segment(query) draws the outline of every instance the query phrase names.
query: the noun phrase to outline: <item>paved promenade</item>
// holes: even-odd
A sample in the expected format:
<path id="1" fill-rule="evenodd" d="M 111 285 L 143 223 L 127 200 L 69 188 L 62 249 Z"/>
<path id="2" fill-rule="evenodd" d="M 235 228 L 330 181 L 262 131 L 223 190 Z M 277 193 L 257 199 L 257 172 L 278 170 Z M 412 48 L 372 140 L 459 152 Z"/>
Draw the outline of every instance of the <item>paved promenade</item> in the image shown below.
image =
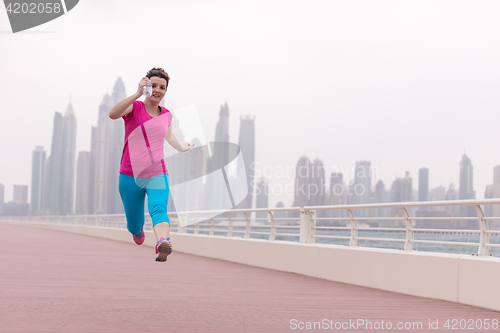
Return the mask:
<path id="1" fill-rule="evenodd" d="M 154 248 L 126 243 L 55 231 L 0 224 L 0 333 L 21 332 L 107 332 L 291 332 L 303 331 L 332 332 L 384 332 L 389 331 L 412 332 L 500 332 L 500 327 L 496 329 L 448 329 L 443 326 L 447 319 L 467 320 L 467 328 L 472 321 L 477 325 L 485 320 L 500 320 L 500 313 L 447 302 L 421 298 L 376 290 L 287 273 L 179 253 L 174 251 L 166 263 L 155 262 Z M 363 324 L 356 329 L 347 323 L 359 320 L 370 321 L 372 328 Z M 306 330 L 308 321 L 312 324 L 324 321 L 323 329 Z M 429 329 L 429 320 L 435 323 L 437 319 L 439 329 Z M 415 322 L 420 322 L 423 326 L 407 327 Z M 391 322 L 393 329 L 382 329 L 382 320 L 384 328 Z M 398 321 L 403 325 L 401 330 L 395 329 Z M 344 325 L 344 329 L 335 329 L 335 324 Z"/>

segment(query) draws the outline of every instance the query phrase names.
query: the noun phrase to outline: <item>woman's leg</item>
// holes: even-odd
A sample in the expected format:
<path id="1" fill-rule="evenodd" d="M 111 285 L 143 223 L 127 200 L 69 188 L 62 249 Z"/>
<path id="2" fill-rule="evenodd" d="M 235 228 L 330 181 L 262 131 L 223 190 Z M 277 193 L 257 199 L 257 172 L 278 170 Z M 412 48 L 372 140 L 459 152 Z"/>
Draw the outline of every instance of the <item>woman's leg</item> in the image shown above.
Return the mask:
<path id="1" fill-rule="evenodd" d="M 167 208 L 169 193 L 169 175 L 163 174 L 152 178 L 146 189 L 146 192 L 148 196 L 148 205 L 149 213 L 152 219 L 154 231 L 158 242 L 162 238 L 166 239 L 169 237 L 170 227 L 170 222 L 167 213 Z"/>
<path id="2" fill-rule="evenodd" d="M 120 173 L 119 184 L 119 192 L 123 203 L 127 221 L 127 230 L 134 235 L 140 233 L 144 225 L 144 211 L 145 193 L 145 189 L 138 186 L 137 185 L 133 176 L 126 175 Z"/>

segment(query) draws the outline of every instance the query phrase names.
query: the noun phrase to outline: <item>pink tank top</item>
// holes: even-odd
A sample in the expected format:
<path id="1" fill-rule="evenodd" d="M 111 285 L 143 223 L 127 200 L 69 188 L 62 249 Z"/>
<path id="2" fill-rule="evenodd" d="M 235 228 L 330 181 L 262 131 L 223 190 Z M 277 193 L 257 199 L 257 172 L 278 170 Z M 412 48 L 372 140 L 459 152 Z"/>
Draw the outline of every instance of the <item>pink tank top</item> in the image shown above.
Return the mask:
<path id="1" fill-rule="evenodd" d="M 164 161 L 164 142 L 168 128 L 171 124 L 172 116 L 171 112 L 162 106 L 160 116 L 155 117 L 151 117 L 147 111 L 142 101 L 135 101 L 133 104 L 133 110 L 129 115 L 123 116 L 125 127 L 125 142 L 123 150 L 120 168 L 120 172 L 132 176 L 142 178 L 149 178 L 161 174 L 168 174 Z"/>

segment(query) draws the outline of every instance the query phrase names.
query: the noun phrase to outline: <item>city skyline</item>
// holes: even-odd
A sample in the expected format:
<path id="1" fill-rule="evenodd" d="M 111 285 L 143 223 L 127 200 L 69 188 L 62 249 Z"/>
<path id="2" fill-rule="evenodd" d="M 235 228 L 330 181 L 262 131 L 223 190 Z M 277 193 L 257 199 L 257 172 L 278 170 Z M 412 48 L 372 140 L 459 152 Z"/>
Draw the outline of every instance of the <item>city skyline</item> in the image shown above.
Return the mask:
<path id="1" fill-rule="evenodd" d="M 422 194 L 418 191 L 415 198 L 415 193 L 411 193 L 411 183 L 407 194 L 402 195 L 405 201 L 415 201 L 414 199 L 424 198 L 424 202 L 429 196 L 431 200 L 443 200 L 445 197 L 444 192 L 447 188 L 449 192 L 454 186 L 458 186 L 459 190 L 458 199 L 470 199 L 476 197 L 476 192 L 483 193 L 485 198 L 490 198 L 497 197 L 498 193 L 493 190 L 500 181 L 500 170 L 500 165 L 493 167 L 494 173 L 492 179 L 491 184 L 486 185 L 484 190 L 476 189 L 473 182 L 473 167 L 470 159 L 464 154 L 460 163 L 459 178 L 456 183 L 451 183 L 447 186 L 440 186 L 433 188 L 429 188 L 429 169 L 425 167 L 419 168 L 418 178 L 415 183 L 419 185 L 415 190 L 421 187 L 425 189 L 427 194 Z M 317 175 L 309 179 L 318 186 L 322 187 L 321 193 L 325 193 L 325 198 L 321 199 L 317 194 L 306 200 L 304 198 L 297 200 L 296 194 L 293 204 L 298 204 L 302 206 L 313 205 L 338 204 L 342 202 L 350 204 L 368 203 L 370 195 L 375 195 L 380 184 L 376 184 L 372 182 L 372 176 L 378 172 L 371 171 L 371 161 L 356 161 L 355 166 L 352 170 L 353 175 L 351 179 L 345 177 L 346 184 L 342 182 L 343 173 L 339 173 L 341 182 L 343 187 L 347 186 L 351 188 L 351 192 L 356 193 L 356 188 L 361 185 L 364 189 L 369 188 L 355 199 L 348 199 L 353 198 L 352 194 L 342 201 L 334 200 L 331 193 L 332 180 L 330 178 L 330 185 L 326 180 L 337 172 L 325 174 L 325 169 L 323 173 L 321 180 Z M 93 139 L 96 143 L 91 143 L 95 151 L 97 149 L 98 135 L 98 131 L 106 131 L 102 136 L 110 136 L 109 144 L 101 140 L 102 144 L 109 145 L 104 155 L 115 159 L 103 164 L 114 164 L 118 165 L 118 154 L 113 150 L 119 149 L 121 154 L 122 145 L 115 143 L 122 141 L 119 134 L 123 135 L 122 122 L 113 122 L 107 117 L 107 113 L 112 105 L 121 99 L 126 95 L 122 80 L 118 78 L 115 83 L 112 95 L 105 94 L 103 100 L 98 109 L 99 118 L 97 127 L 91 127 Z M 33 152 L 32 161 L 31 180 L 29 189 L 31 210 L 35 206 L 43 207 L 43 199 L 40 198 L 41 193 L 38 187 L 38 194 L 31 192 L 34 186 L 41 186 L 41 181 L 40 177 L 43 177 L 44 169 L 45 165 L 41 161 L 41 156 L 45 157 L 45 153 L 50 158 L 50 152 L 45 152 L 44 146 L 36 146 Z M 54 120 L 54 125 L 51 152 L 56 142 L 67 142 L 74 146 L 76 142 L 71 143 L 70 140 L 62 140 L 56 139 L 60 136 L 68 137 L 68 129 L 63 130 L 63 123 L 68 123 L 67 117 L 74 117 L 74 111 L 71 102 L 67 108 L 65 118 L 56 112 Z M 229 137 L 228 127 L 230 115 L 229 114 L 229 107 L 227 102 L 221 105 L 219 114 L 222 120 L 219 120 L 215 137 L 216 141 L 230 141 L 235 139 Z M 90 188 L 84 191 L 90 196 L 89 200 L 99 201 L 103 205 L 107 206 L 112 202 L 119 197 L 111 191 L 109 194 L 105 188 L 113 188 L 113 181 L 105 179 L 109 184 L 101 188 L 101 194 L 95 195 L 91 188 L 96 187 L 97 182 L 91 182 Z M 245 136 L 254 135 L 254 123 L 255 117 L 250 118 L 248 115 L 244 117 L 240 116 L 240 130 L 239 139 L 240 145 Z M 409 172 L 405 171 L 405 177 L 395 178 L 391 184 L 390 181 L 377 180 L 385 186 L 392 187 L 392 193 L 397 192 L 396 196 L 400 198 L 399 188 L 398 182 L 405 183 L 404 179 L 409 179 Z M 304 154 L 299 160 L 297 167 L 297 171 L 303 159 L 310 170 L 324 169 L 325 167 L 320 159 L 316 158 L 313 162 L 306 162 L 307 157 Z M 92 154 L 100 154 L 97 152 L 93 152 L 79 151 L 79 155 L 89 160 L 82 163 L 86 163 L 87 167 L 92 169 Z M 79 175 L 76 164 L 80 165 L 78 158 L 73 161 L 67 160 L 64 163 L 68 165 L 73 163 L 75 175 L 69 177 L 75 177 Z M 279 198 L 271 193 L 269 197 L 274 204 L 269 207 L 274 207 L 279 202 L 283 202 L 282 198 Z M 251 162 L 245 160 L 245 168 L 250 168 L 249 177 L 253 177 L 253 171 L 250 165 L 254 162 L 259 162 L 252 159 Z M 51 177 L 50 172 L 57 174 L 62 172 L 51 167 L 47 161 L 49 168 L 44 172 L 48 173 L 46 177 Z M 104 209 L 97 213 L 122 213 L 121 204 L 117 211 L 112 211 Z M 96 171 L 90 171 L 84 183 L 90 182 L 91 177 L 95 177 Z M 473 211 L 465 211 L 461 212 L 466 216 L 475 216 Z M 263 177 L 259 177 L 266 182 L 266 187 L 269 194 L 269 184 L 270 180 Z M 92 209 L 80 209 L 81 213 L 92 213 Z M 100 171 L 106 179 L 106 175 L 111 175 L 109 170 Z M 252 157 L 255 155 L 253 143 L 250 147 Z M 248 197 L 252 203 L 254 195 L 249 193 Z M 252 130 L 245 129 L 247 123 L 251 125 Z M 179 139 L 184 140 L 183 134 L 179 132 Z M 77 197 L 80 190 L 77 186 L 75 196 Z M 54 206 L 56 204 L 48 202 L 44 205 Z M 360 217 L 365 216 L 366 212 L 362 211 Z M 70 125 L 74 132 L 76 125 Z M 34 206 L 32 202 L 34 199 L 38 201 Z M 59 157 L 61 160 L 64 156 L 59 153 Z M 441 191 L 439 195 L 434 194 L 436 191 Z M 47 194 L 46 200 L 52 197 Z M 393 197 L 388 201 L 396 201 Z M 55 197 L 50 200 L 60 200 Z M 259 181 L 256 177 L 255 184 Z M 75 213 L 78 209 L 75 205 Z M 68 208 L 62 210 L 68 212 Z M 59 126 L 57 131 L 55 125 Z M 296 173 L 294 178 L 298 179 Z M 83 154 L 90 154 L 88 157 Z M 93 167 L 97 171 L 95 164 Z M 77 184 L 73 181 L 73 186 Z M 73 189 L 69 193 L 73 194 Z M 295 185 L 297 188 L 297 179 Z M 67 150 L 72 148 L 64 148 Z M 424 180 L 420 179 L 424 176 Z M 67 194 L 66 197 L 71 198 Z M 292 199 L 291 195 L 288 199 Z M 102 198 L 97 200 L 94 198 Z M 109 198 L 107 202 L 105 198 Z M 284 206 L 292 206 L 286 204 Z M 46 206 L 42 208 L 48 209 Z M 396 185 L 396 190 L 393 189 Z M 205 193 L 206 198 L 208 193 Z"/>
<path id="2" fill-rule="evenodd" d="M 343 174 L 334 172 L 325 175 L 325 170 L 322 162 L 318 157 L 312 162 L 304 155 L 297 161 L 294 205 L 305 206 L 314 205 L 340 204 L 344 202 L 354 204 L 378 202 L 387 202 L 387 199 L 380 199 L 379 188 L 386 186 L 381 179 L 377 184 L 372 184 L 371 178 L 373 174 L 370 161 L 357 161 L 354 171 L 354 178 L 344 185 Z M 444 194 L 445 188 L 441 186 L 429 189 L 429 169 L 423 166 L 419 171 L 418 180 L 414 183 L 418 184 L 418 190 L 412 190 L 412 180 L 407 171 L 404 178 L 396 178 L 389 187 L 391 188 L 386 197 L 390 197 L 390 201 L 414 201 L 420 199 L 440 200 L 457 199 Z M 75 124 L 74 117 L 73 105 L 69 103 L 64 119 L 57 111 L 54 118 L 53 140 L 52 149 L 55 143 L 69 142 L 69 146 L 74 146 L 75 142 L 71 143 L 70 137 L 75 137 L 68 132 L 75 131 L 76 125 L 66 125 L 66 130 L 63 124 Z M 474 198 L 476 192 L 473 182 L 473 166 L 471 160 L 464 154 L 460 163 L 458 199 L 469 199 Z M 32 161 L 32 172 L 31 187 L 41 186 L 43 182 L 39 177 L 44 177 L 44 166 L 48 166 L 45 177 L 50 178 L 50 173 L 62 172 L 49 166 L 50 154 L 45 164 L 43 159 L 46 153 L 42 146 L 38 146 L 33 150 Z M 79 163 L 73 168 L 79 180 L 72 186 L 82 182 L 87 185 L 90 175 L 96 171 L 86 171 L 88 179 L 80 179 L 84 168 L 80 165 L 85 164 L 87 168 L 92 168 L 91 156 L 97 152 L 80 151 L 78 160 L 74 158 L 73 162 L 67 158 L 72 154 L 59 153 L 56 157 L 68 165 Z M 220 115 L 221 119 L 217 125 L 218 130 L 215 139 L 221 141 L 226 140 L 231 141 L 227 129 L 229 117 L 229 106 L 225 102 L 220 109 Z M 33 214 L 37 206 L 46 209 L 55 205 L 49 200 L 60 200 L 47 195 L 49 202 L 44 204 L 40 196 L 42 192 L 39 187 L 36 194 L 30 190 L 31 198 L 30 204 Z M 246 116 L 241 121 L 239 138 L 240 144 L 243 137 L 254 134 L 253 123 L 254 118 Z M 500 181 L 500 165 L 494 167 L 493 184 L 487 185 L 484 191 L 486 199 L 498 196 L 493 190 Z M 334 198 L 332 194 L 332 185 L 341 185 L 343 189 L 349 187 L 354 196 L 350 194 L 340 201 Z M 110 107 L 109 102 L 111 97 L 105 94 L 103 102 L 99 107 L 100 122 L 112 123 L 104 117 Z M 313 185 L 321 189 L 309 197 L 309 192 L 303 193 L 309 198 L 297 196 L 297 188 L 302 185 L 309 186 Z M 113 98 L 115 101 L 126 94 L 120 78 L 115 82 Z M 96 196 L 87 187 L 84 191 L 90 199 Z M 242 124 L 251 121 L 252 130 L 248 132 Z M 308 170 L 306 177 L 300 176 L 300 167 L 304 167 Z M 269 194 L 267 182 L 270 181 L 263 176 L 257 181 L 266 183 L 266 188 Z M 27 203 L 28 191 L 28 186 L 22 185 L 15 185 L 19 188 L 25 188 Z M 463 210 L 464 216 L 474 216 L 473 212 Z M 76 192 L 76 197 L 81 196 L 81 190 L 77 185 Z M 79 208 L 81 213 L 91 213 L 91 210 Z M 359 186 L 367 190 L 360 193 L 355 189 Z M 455 184 L 451 183 L 447 191 L 453 191 Z M 108 155 L 116 157 L 115 153 L 108 149 Z M 98 128 L 92 126 L 92 132 L 94 136 Z M 66 150 L 75 151 L 63 146 L 58 151 Z M 359 217 L 366 216 L 364 211 L 360 211 Z M 183 140 L 183 134 L 179 131 L 178 137 Z M 425 189 L 427 193 L 421 193 L 421 189 Z M 78 202 L 74 211 L 78 212 Z M 330 176 L 330 185 L 326 182 Z M 62 212 L 69 212 L 66 207 Z M 57 138 L 65 136 L 65 140 Z M 253 198 L 253 192 L 248 197 Z M 108 210 L 100 213 L 110 213 Z M 112 138 L 109 143 L 113 145 Z M 83 157 L 83 163 L 79 159 Z M 437 190 L 441 194 L 435 194 Z M 108 193 L 111 197 L 114 193 Z M 111 138 L 116 136 L 112 133 Z M 178 167 L 179 172 L 183 169 Z M 246 165 L 251 163 L 245 161 Z M 46 193 L 50 193 L 46 188 Z M 104 174 L 108 174 L 107 170 Z"/>

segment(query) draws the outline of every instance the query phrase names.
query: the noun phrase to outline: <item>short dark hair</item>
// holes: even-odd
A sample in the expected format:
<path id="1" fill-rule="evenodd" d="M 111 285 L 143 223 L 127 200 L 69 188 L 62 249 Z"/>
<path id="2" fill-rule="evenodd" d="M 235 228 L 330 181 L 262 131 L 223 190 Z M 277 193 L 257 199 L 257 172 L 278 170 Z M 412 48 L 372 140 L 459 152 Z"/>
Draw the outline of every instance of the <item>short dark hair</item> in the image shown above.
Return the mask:
<path id="1" fill-rule="evenodd" d="M 167 72 L 162 68 L 155 68 L 157 67 L 153 68 L 147 72 L 146 76 L 150 79 L 155 76 L 161 78 L 165 79 L 167 84 L 166 85 L 167 88 L 169 83 L 170 78 Z"/>

